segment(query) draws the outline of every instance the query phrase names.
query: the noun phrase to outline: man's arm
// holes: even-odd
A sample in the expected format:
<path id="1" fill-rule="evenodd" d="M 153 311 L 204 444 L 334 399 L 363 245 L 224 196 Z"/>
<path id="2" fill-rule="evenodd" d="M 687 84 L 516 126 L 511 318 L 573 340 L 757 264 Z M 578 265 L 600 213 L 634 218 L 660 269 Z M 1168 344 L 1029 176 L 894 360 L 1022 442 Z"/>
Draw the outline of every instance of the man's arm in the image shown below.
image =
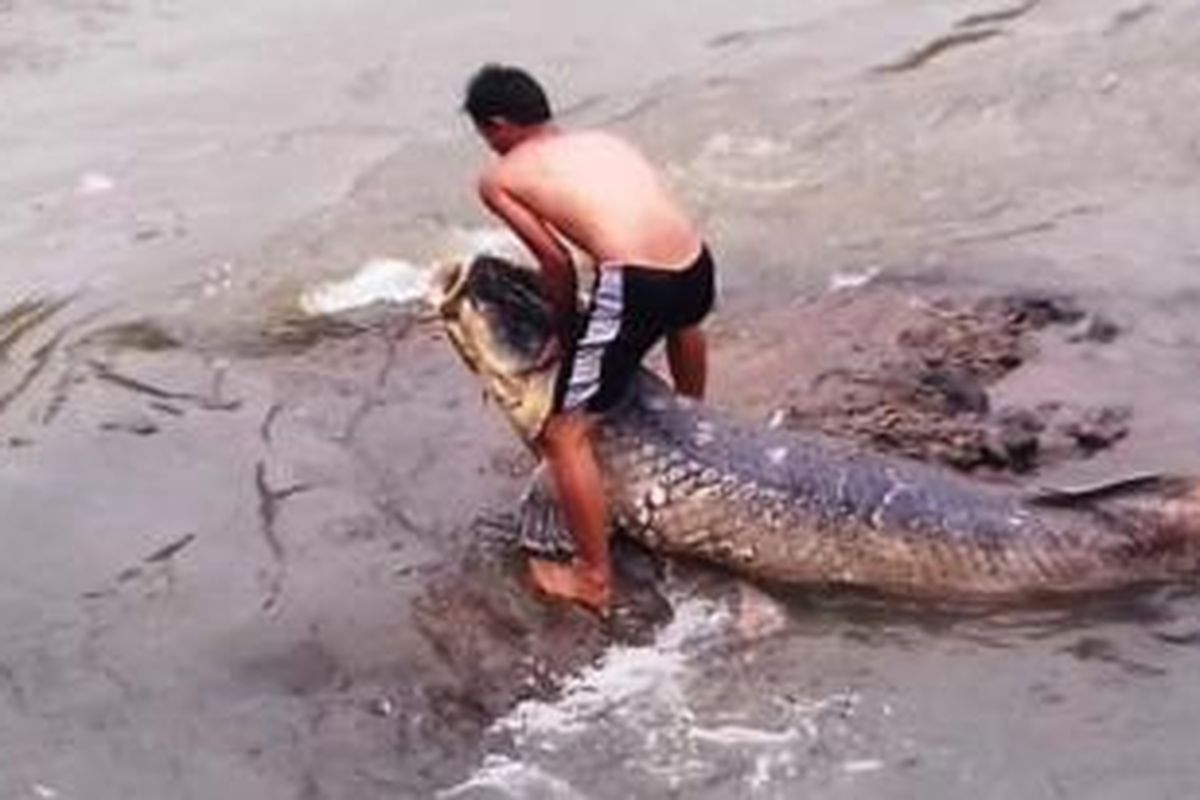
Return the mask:
<path id="1" fill-rule="evenodd" d="M 500 184 L 492 174 L 487 174 L 480 180 L 479 193 L 482 200 L 489 209 L 503 220 L 533 254 L 539 263 L 547 291 L 558 317 L 560 335 L 567 336 L 576 311 L 576 276 L 570 253 L 539 218 Z"/>

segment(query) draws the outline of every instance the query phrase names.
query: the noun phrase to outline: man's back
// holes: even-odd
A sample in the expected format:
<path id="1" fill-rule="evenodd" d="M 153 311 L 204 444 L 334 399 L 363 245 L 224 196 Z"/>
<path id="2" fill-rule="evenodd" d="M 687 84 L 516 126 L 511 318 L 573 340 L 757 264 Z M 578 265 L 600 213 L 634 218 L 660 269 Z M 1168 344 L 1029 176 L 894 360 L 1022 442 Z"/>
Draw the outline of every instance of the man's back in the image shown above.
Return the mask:
<path id="1" fill-rule="evenodd" d="M 613 135 L 597 131 L 555 132 L 526 141 L 511 151 L 492 167 L 488 175 L 527 209 L 598 262 L 634 263 L 669 269 L 682 269 L 689 265 L 702 246 L 697 231 L 657 172 L 635 148 Z"/>

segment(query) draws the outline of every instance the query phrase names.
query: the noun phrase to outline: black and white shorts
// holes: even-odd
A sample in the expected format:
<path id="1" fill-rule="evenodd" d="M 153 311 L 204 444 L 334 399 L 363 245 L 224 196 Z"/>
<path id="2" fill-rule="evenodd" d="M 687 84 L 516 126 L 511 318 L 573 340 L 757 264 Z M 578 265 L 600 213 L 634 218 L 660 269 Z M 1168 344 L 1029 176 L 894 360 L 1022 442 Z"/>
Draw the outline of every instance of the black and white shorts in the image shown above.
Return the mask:
<path id="1" fill-rule="evenodd" d="M 712 309 L 715 295 L 714 266 L 708 248 L 704 247 L 693 263 L 683 270 L 668 270 L 630 264 L 601 264 L 590 303 L 558 377 L 555 401 L 555 411 L 580 409 L 595 413 L 608 411 L 622 398 L 649 349 L 668 333 L 698 324 Z"/>

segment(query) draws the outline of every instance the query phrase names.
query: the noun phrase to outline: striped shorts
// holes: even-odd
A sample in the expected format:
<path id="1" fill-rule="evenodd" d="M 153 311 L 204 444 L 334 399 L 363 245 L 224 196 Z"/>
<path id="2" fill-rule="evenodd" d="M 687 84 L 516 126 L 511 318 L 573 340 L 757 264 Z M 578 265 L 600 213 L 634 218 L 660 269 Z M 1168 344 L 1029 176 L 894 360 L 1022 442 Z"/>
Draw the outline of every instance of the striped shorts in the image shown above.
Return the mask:
<path id="1" fill-rule="evenodd" d="M 628 264 L 601 264 L 590 303 L 579 324 L 578 333 L 568 352 L 559 375 L 555 398 L 556 412 L 580 409 L 595 413 L 608 411 L 622 399 L 648 350 L 668 333 L 700 323 L 712 309 L 715 296 L 714 267 L 709 250 L 705 246 L 693 263 L 683 270 L 671 270 Z"/>

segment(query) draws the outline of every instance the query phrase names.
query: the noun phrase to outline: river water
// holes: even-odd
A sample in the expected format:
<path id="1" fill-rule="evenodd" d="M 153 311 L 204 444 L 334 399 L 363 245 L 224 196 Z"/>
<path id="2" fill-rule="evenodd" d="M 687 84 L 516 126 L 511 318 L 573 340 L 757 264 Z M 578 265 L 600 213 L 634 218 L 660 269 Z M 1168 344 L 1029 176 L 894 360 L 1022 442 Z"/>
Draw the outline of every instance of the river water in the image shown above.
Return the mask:
<path id="1" fill-rule="evenodd" d="M 736 409 L 754 405 L 719 359 L 754 331 L 755 310 L 799 304 L 829 289 L 878 276 L 1079 292 L 1117 316 L 1130 333 L 1080 371 L 1041 366 L 1006 386 L 1014 397 L 1038 387 L 1134 407 L 1132 434 L 1117 448 L 1039 479 L 1085 482 L 1146 469 L 1200 471 L 1194 372 L 1200 364 L 1200 129 L 1200 4 L 1186 0 L 997 0 L 643 3 L 618 10 L 597 3 L 256 0 L 235 7 L 189 0 L 0 0 L 0 632 L 0 793 L 5 797 L 547 797 L 1185 797 L 1200 793 L 1194 734 L 1200 718 L 1198 602 L 1184 586 L 1055 607 L 973 614 L 825 595 L 761 596 L 680 570 L 665 581 L 675 615 L 643 641 L 611 644 L 563 673 L 558 691 L 485 710 L 469 737 L 434 703 L 434 738 L 405 699 L 444 669 L 414 620 L 424 578 L 455 559 L 477 512 L 510 506 L 521 487 L 522 455 L 434 331 L 405 311 L 366 331 L 316 323 L 318 312 L 416 295 L 431 263 L 505 242 L 473 198 L 473 177 L 486 156 L 458 109 L 463 81 L 482 61 L 517 61 L 544 78 L 566 125 L 605 125 L 632 137 L 663 165 L 720 254 L 723 304 L 716 326 L 715 400 Z"/>

